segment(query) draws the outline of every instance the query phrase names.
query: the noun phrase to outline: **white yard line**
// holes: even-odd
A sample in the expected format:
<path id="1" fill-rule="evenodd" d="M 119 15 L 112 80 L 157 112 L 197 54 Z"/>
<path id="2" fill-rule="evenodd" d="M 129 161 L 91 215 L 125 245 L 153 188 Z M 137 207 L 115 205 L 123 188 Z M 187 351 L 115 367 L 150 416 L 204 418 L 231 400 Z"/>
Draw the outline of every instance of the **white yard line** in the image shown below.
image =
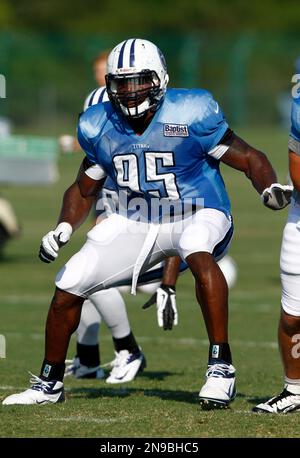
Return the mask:
<path id="1" fill-rule="evenodd" d="M 19 387 L 11 386 L 1 385 L 0 388 L 0 390 L 8 391 L 11 390 L 24 390 L 28 388 L 29 387 Z"/>
<path id="2" fill-rule="evenodd" d="M 0 297 L 1 303 L 12 304 L 22 304 L 26 303 L 39 304 L 49 304 L 51 300 L 53 293 L 45 294 L 27 294 L 22 295 L 16 294 L 1 294 Z M 248 301 L 250 299 L 257 299 L 261 298 L 261 291 L 238 291 L 233 293 L 230 305 L 230 309 L 241 309 L 245 308 L 249 309 L 250 305 Z M 251 310 L 259 311 L 267 311 L 278 307 L 278 301 L 276 300 L 275 302 L 267 303 L 258 303 L 251 304 Z M 191 304 L 191 308 L 197 307 L 196 300 L 195 304 Z M 277 295 L 277 291 L 275 294 Z"/>
<path id="3" fill-rule="evenodd" d="M 165 337 L 136 336 L 138 341 L 147 343 L 147 342 L 159 344 L 170 344 L 186 346 L 207 346 L 209 342 L 205 339 L 201 339 L 186 337 L 179 338 Z M 263 341 L 245 340 L 233 339 L 230 344 L 237 346 L 241 346 L 251 348 L 264 348 L 277 349 L 278 345 L 276 341 Z M 3 334 L 9 341 L 9 338 L 24 339 L 40 340 L 44 340 L 44 333 L 34 333 L 8 332 L 3 332 Z M 101 340 L 107 341 L 111 341 L 111 336 L 105 335 L 106 336 L 101 336 Z"/>
<path id="4" fill-rule="evenodd" d="M 50 293 L 49 295 L 43 294 L 25 294 L 21 296 L 16 294 L 10 294 L 6 295 L 1 293 L 0 297 L 1 303 L 14 304 L 31 303 L 36 304 L 40 304 L 46 302 L 46 303 L 50 303 L 52 295 Z"/>

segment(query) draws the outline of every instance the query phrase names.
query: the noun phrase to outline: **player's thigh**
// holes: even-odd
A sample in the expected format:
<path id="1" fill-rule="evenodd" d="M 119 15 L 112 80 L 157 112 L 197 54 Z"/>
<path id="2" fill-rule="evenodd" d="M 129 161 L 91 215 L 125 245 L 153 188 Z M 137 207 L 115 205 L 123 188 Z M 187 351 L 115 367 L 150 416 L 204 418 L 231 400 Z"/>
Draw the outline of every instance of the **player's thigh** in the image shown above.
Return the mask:
<path id="1" fill-rule="evenodd" d="M 174 243 L 182 259 L 186 259 L 190 255 L 197 252 L 207 252 L 213 255 L 217 261 L 220 259 L 226 254 L 233 235 L 233 226 L 231 217 L 226 216 L 223 212 L 213 209 L 202 209 L 188 219 L 185 224 L 182 231 L 179 235 L 174 232 Z"/>
<path id="2" fill-rule="evenodd" d="M 154 283 L 148 283 L 143 285 L 139 285 L 138 288 L 138 292 L 146 294 L 153 295 L 159 287 L 161 283 L 162 282 L 156 282 Z"/>
<path id="3" fill-rule="evenodd" d="M 86 242 L 79 252 L 74 255 L 61 270 L 58 274 L 56 280 L 57 287 L 61 289 L 82 297 L 86 297 L 96 291 L 114 286 L 131 280 L 134 265 L 137 257 L 144 243 L 145 235 L 143 231 L 135 230 L 136 223 L 125 218 L 119 215 L 112 215 L 93 228 L 88 234 Z"/>
<path id="4" fill-rule="evenodd" d="M 281 248 L 280 263 L 281 271 L 295 275 L 300 274 L 300 206 L 293 201 L 291 205 L 292 205 L 288 216 L 288 220 L 284 228 Z"/>
<path id="5" fill-rule="evenodd" d="M 286 313 L 290 315 L 300 317 L 300 274 L 296 275 L 284 272 L 281 272 L 281 279 L 282 289 L 281 304 L 283 309 Z"/>

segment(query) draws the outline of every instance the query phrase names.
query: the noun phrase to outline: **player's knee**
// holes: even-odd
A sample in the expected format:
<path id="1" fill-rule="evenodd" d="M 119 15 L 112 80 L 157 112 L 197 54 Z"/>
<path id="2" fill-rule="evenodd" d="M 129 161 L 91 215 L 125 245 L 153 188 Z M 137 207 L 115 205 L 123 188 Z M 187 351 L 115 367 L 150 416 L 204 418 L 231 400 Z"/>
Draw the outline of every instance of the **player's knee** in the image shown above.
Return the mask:
<path id="1" fill-rule="evenodd" d="M 294 318 L 299 318 L 300 320 L 300 299 L 296 301 L 294 299 L 290 298 L 285 296 L 282 297 L 281 302 L 282 309 L 284 313 L 284 315 Z"/>
<path id="2" fill-rule="evenodd" d="M 208 227 L 203 224 L 193 224 L 186 228 L 183 233 L 179 241 L 179 248 L 184 258 L 186 258 L 192 254 L 196 252 L 209 251 L 209 244 L 210 246 L 209 240 L 210 236 Z"/>
<path id="3" fill-rule="evenodd" d="M 300 316 L 295 316 L 288 313 L 287 313 L 285 309 L 283 309 L 281 315 L 281 326 L 284 331 L 286 335 L 292 336 L 300 333 Z"/>
<path id="4" fill-rule="evenodd" d="M 78 342 L 84 345 L 91 345 L 92 341 L 94 346 L 98 343 L 99 327 L 99 323 L 92 323 L 85 326 L 80 322 L 80 324 L 77 331 L 77 338 Z"/>
<path id="5" fill-rule="evenodd" d="M 68 304 L 65 291 L 62 291 L 58 289 L 57 288 L 51 302 L 51 309 L 56 312 L 63 311 L 66 307 Z"/>
<path id="6" fill-rule="evenodd" d="M 186 260 L 190 267 L 192 272 L 195 279 L 198 283 L 205 284 L 210 281 L 212 274 L 216 267 L 216 263 L 213 257 L 210 253 L 204 252 L 198 252 L 190 255 L 186 258 Z"/>
<path id="7" fill-rule="evenodd" d="M 288 321 L 288 316 L 296 318 L 300 318 L 300 275 L 292 275 L 285 272 L 281 272 L 282 293 L 281 300 L 282 309 L 286 315 Z"/>
<path id="8" fill-rule="evenodd" d="M 70 292 L 75 294 L 81 292 L 83 288 L 84 279 L 86 274 L 86 257 L 83 252 L 79 252 L 73 256 L 67 263 L 58 273 L 56 277 L 55 284 L 60 290 Z"/>

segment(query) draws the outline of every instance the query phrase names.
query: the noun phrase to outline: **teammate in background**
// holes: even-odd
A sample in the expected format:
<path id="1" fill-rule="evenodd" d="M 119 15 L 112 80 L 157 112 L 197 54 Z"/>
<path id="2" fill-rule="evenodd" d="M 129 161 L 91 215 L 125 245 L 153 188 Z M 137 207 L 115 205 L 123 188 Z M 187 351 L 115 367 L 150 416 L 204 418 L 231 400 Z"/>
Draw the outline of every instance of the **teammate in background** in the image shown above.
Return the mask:
<path id="1" fill-rule="evenodd" d="M 0 197 L 0 259 L 1 259 L 3 252 L 5 246 L 8 241 L 17 237 L 20 235 L 20 226 L 14 210 L 12 206 L 8 200 Z"/>
<path id="2" fill-rule="evenodd" d="M 110 51 L 104 51 L 97 55 L 93 62 L 93 67 L 94 79 L 96 82 L 98 87 L 91 92 L 86 98 L 84 104 L 84 111 L 90 106 L 103 101 L 108 100 L 107 95 L 106 97 L 104 92 L 106 88 L 105 83 L 105 76 L 107 72 L 107 59 Z"/>
<path id="3" fill-rule="evenodd" d="M 0 260 L 2 256 L 3 251 L 8 241 L 15 238 L 19 236 L 21 231 L 19 223 L 17 217 L 13 208 L 11 204 L 7 199 L 0 197 Z M 0 139 L 8 137 L 11 135 L 11 124 L 10 120 L 4 117 L 0 116 Z"/>
<path id="4" fill-rule="evenodd" d="M 97 83 L 98 87 L 105 86 L 106 82 L 105 81 L 105 76 L 107 72 L 107 60 L 110 53 L 110 50 L 106 50 L 101 52 L 94 58 L 93 63 L 94 78 Z"/>
<path id="5" fill-rule="evenodd" d="M 83 302 L 93 291 L 112 287 L 132 279 L 132 292 L 135 294 L 137 279 L 154 265 L 170 256 L 178 255 L 187 263 L 195 278 L 196 296 L 201 306 L 210 343 L 206 381 L 199 394 L 199 401 L 204 408 L 226 407 L 235 397 L 235 374 L 228 338 L 228 289 L 226 281 L 216 261 L 226 253 L 233 234 L 233 227 L 229 200 L 219 168 L 220 161 L 246 174 L 268 208 L 280 210 L 289 204 L 291 193 L 290 187 L 278 185 L 276 174 L 265 155 L 247 144 L 230 129 L 219 106 L 208 91 L 200 89 L 167 89 L 168 77 L 164 56 L 154 44 L 146 40 L 129 39 L 116 46 L 109 56 L 106 84 L 110 102 L 92 106 L 79 118 L 78 139 L 87 156 L 80 168 L 76 180 L 65 193 L 58 228 L 54 231 L 56 236 L 55 258 L 62 243 L 66 243 L 86 218 L 108 175 L 120 190 L 128 192 L 132 200 L 137 199 L 134 215 L 128 208 L 127 213 L 114 213 L 90 231 L 86 242 L 80 251 L 74 255 L 57 275 L 55 293 L 50 307 L 46 325 L 46 350 L 39 377 L 33 377 L 31 389 L 5 398 L 3 404 L 30 404 L 55 403 L 64 400 L 63 380 L 66 355 L 71 335 L 78 326 Z M 47 254 L 48 246 L 42 245 L 42 250 Z"/>
<path id="6" fill-rule="evenodd" d="M 267 401 L 256 406 L 253 410 L 259 413 L 286 413 L 293 412 L 300 409 L 300 296 L 300 94 L 292 100 L 291 128 L 288 146 L 289 152 L 289 170 L 294 189 L 292 200 L 287 222 L 283 234 L 280 261 L 282 292 L 281 301 L 281 313 L 279 325 L 278 336 L 279 346 L 283 363 L 285 376 L 284 383 L 284 389 L 280 394 Z"/>
<path id="7" fill-rule="evenodd" d="M 96 91 L 105 85 L 105 79 L 107 58 L 109 54 L 109 51 L 103 51 L 96 56 L 93 61 L 93 73 L 94 79 L 98 86 L 98 88 L 91 92 L 86 98 L 84 104 L 84 110 L 89 106 L 95 103 L 97 103 L 96 98 L 97 96 Z M 64 134 L 59 137 L 59 142 L 61 149 L 62 153 L 67 154 L 81 152 L 82 150 L 78 142 L 77 138 L 72 135 Z"/>

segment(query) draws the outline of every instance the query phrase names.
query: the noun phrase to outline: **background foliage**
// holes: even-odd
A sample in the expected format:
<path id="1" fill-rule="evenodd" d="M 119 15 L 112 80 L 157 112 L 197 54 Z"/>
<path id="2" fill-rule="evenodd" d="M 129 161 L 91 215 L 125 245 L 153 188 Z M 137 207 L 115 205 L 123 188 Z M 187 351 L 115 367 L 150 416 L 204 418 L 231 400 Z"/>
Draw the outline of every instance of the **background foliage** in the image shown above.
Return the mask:
<path id="1" fill-rule="evenodd" d="M 101 50 L 110 48 L 123 39 L 136 36 L 152 39 L 161 47 L 167 58 L 172 86 L 204 87 L 213 92 L 233 125 L 257 125 L 283 122 L 279 106 L 289 93 L 291 76 L 295 71 L 295 61 L 300 52 L 299 26 L 300 16 L 300 3 L 292 0 L 282 2 L 275 0 L 245 2 L 240 0 L 219 1 L 189 0 L 184 2 L 177 0 L 129 0 L 112 2 L 95 0 L 79 1 L 0 0 L 0 72 L 7 77 L 7 99 L 0 104 L 0 113 L 12 119 L 17 130 L 59 133 L 62 125 L 73 129 L 82 106 L 83 99 L 95 86 L 91 69 L 91 61 Z"/>

